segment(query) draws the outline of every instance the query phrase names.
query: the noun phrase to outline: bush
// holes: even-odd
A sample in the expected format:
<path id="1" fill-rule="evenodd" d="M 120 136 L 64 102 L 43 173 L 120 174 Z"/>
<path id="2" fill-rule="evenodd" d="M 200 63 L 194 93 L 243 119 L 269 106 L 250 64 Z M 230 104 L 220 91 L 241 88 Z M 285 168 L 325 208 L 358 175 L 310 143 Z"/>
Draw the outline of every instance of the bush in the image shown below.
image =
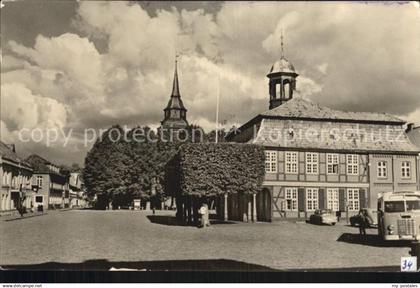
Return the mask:
<path id="1" fill-rule="evenodd" d="M 237 193 L 256 193 L 261 189 L 265 172 L 264 165 L 264 151 L 263 147 L 249 144 L 227 143 L 202 143 L 196 144 L 192 143 L 182 145 L 178 153 L 170 162 L 166 170 L 166 189 L 168 194 L 177 195 L 204 196 L 208 197 L 217 196 L 226 193 L 234 194 Z"/>

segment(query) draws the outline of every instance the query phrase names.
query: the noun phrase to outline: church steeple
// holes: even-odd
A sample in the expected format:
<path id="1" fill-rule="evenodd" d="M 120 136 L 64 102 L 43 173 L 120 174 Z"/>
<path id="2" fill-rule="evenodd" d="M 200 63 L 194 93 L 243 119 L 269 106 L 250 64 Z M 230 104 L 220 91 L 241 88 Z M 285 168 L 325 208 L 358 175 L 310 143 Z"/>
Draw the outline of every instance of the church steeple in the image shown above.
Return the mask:
<path id="1" fill-rule="evenodd" d="M 177 57 L 179 56 L 176 56 L 175 63 L 175 69 L 173 83 L 173 87 L 171 96 L 176 96 L 180 97 L 179 86 L 178 78 L 177 67 Z"/>
<path id="2" fill-rule="evenodd" d="M 186 114 L 187 110 L 184 105 L 181 96 L 179 86 L 177 66 L 178 66 L 178 56 L 176 56 L 175 61 L 175 68 L 173 82 L 172 92 L 168 103 L 164 111 L 164 118 L 161 123 L 163 128 L 170 128 L 170 129 L 174 128 L 178 129 L 187 127 L 188 123 L 186 119 Z"/>

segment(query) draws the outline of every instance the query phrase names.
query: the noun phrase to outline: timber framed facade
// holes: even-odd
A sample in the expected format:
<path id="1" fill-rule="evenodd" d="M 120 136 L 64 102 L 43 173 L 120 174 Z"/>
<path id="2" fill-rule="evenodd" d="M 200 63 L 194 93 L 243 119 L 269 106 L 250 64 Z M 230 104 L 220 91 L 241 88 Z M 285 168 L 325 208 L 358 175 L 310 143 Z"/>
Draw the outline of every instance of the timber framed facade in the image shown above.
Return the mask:
<path id="1" fill-rule="evenodd" d="M 377 195 L 381 192 L 399 190 L 415 190 L 419 188 L 419 155 L 420 147 L 416 147 L 408 138 L 405 127 L 406 122 L 394 116 L 384 113 L 352 112 L 336 110 L 320 105 L 294 94 L 297 74 L 293 66 L 283 57 L 280 62 L 274 64 L 267 76 L 270 80 L 270 88 L 275 79 L 280 91 L 284 90 L 282 76 L 294 73 L 292 89 L 286 98 L 270 89 L 269 109 L 256 116 L 237 129 L 231 131 L 226 137 L 226 141 L 261 145 L 265 147 L 266 175 L 262 191 L 257 196 L 256 210 L 259 221 L 271 221 L 277 218 L 306 218 L 317 209 L 330 209 L 341 212 L 342 217 L 348 217 L 358 212 L 360 208 L 371 208 L 376 209 Z M 282 101 L 276 101 L 279 96 Z"/>

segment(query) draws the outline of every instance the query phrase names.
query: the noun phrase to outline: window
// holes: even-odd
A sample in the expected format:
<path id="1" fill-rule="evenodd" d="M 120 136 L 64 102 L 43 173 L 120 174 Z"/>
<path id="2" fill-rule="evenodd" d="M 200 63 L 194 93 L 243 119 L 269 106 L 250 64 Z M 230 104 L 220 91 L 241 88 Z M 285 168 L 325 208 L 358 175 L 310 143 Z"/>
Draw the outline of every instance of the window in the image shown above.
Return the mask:
<path id="1" fill-rule="evenodd" d="M 399 212 L 397 213 L 405 212 L 405 205 L 404 201 L 386 201 L 388 202 L 384 202 L 385 210 L 385 212 L 392 213 L 394 213 Z"/>
<path id="2" fill-rule="evenodd" d="M 2 185 L 4 186 L 8 185 L 8 180 L 7 173 L 5 172 L 3 172 L 3 177 L 2 181 L 3 181 Z"/>
<path id="3" fill-rule="evenodd" d="M 377 167 L 378 171 L 377 169 L 378 178 L 386 178 L 387 176 L 387 171 L 386 162 L 384 161 L 380 161 L 379 163 L 378 161 Z"/>
<path id="4" fill-rule="evenodd" d="M 411 178 L 411 162 L 407 161 L 403 161 L 405 162 L 402 162 L 402 178 L 408 179 L 406 178 Z"/>
<path id="5" fill-rule="evenodd" d="M 337 154 L 327 154 L 327 174 L 338 174 L 339 160 L 339 155 Z"/>
<path id="6" fill-rule="evenodd" d="M 332 210 L 334 211 L 338 211 L 339 209 L 339 190 L 336 188 L 328 188 L 327 191 L 327 208 Z"/>
<path id="7" fill-rule="evenodd" d="M 43 181 L 43 177 L 41 176 L 37 176 L 36 180 L 37 182 L 36 181 L 38 188 L 42 188 Z"/>
<path id="8" fill-rule="evenodd" d="M 286 152 L 285 171 L 289 174 L 297 174 L 298 170 L 298 153 L 296 152 Z"/>
<path id="9" fill-rule="evenodd" d="M 350 175 L 358 175 L 359 173 L 359 162 L 358 155 L 347 155 L 347 174 Z"/>
<path id="10" fill-rule="evenodd" d="M 318 153 L 306 153 L 306 173 L 309 174 L 318 174 Z"/>
<path id="11" fill-rule="evenodd" d="M 285 188 L 286 209 L 286 210 L 293 211 L 297 211 L 298 209 L 298 189 L 296 188 Z"/>
<path id="12" fill-rule="evenodd" d="M 16 179 L 17 181 L 16 176 L 13 177 L 12 175 L 12 181 L 11 186 L 14 188 L 16 188 L 17 183 L 15 182 L 17 182 Z"/>
<path id="13" fill-rule="evenodd" d="M 276 173 L 277 171 L 277 152 L 275 151 L 265 151 L 265 169 L 266 173 Z"/>
<path id="14" fill-rule="evenodd" d="M 358 211 L 359 209 L 359 189 L 348 189 L 347 192 L 347 200 L 348 210 L 351 211 Z"/>
<path id="15" fill-rule="evenodd" d="M 306 191 L 306 210 L 309 211 L 315 210 L 318 209 L 318 189 L 316 188 L 308 188 Z"/>

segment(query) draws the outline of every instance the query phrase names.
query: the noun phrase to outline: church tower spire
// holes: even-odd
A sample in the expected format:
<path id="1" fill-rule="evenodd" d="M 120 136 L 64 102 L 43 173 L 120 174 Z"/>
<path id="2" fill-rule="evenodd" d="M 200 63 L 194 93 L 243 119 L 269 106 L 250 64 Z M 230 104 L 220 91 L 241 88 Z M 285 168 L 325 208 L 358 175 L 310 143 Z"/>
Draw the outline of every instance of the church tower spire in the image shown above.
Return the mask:
<path id="1" fill-rule="evenodd" d="M 178 76 L 177 69 L 178 55 L 176 55 L 175 60 L 175 67 L 173 83 L 173 87 L 171 96 L 175 96 L 180 97 L 179 87 Z"/>
<path id="2" fill-rule="evenodd" d="M 175 60 L 175 66 L 172 91 L 168 104 L 164 110 L 164 118 L 161 124 L 163 128 L 172 129 L 179 129 L 187 127 L 188 123 L 186 119 L 186 114 L 187 110 L 184 105 L 181 96 L 179 87 L 178 72 L 178 55 L 176 55 Z"/>

